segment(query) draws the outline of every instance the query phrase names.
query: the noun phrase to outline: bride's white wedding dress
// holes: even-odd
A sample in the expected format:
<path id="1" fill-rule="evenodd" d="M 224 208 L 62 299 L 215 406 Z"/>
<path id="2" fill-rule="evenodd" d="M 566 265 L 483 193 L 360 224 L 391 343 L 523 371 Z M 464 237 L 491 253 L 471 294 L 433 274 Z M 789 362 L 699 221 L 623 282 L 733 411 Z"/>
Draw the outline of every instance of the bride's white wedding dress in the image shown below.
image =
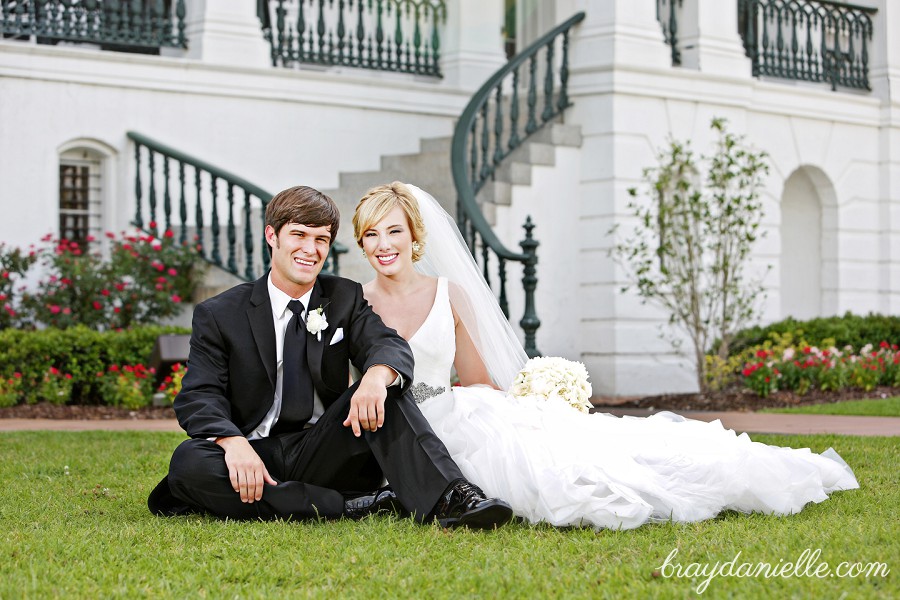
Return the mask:
<path id="1" fill-rule="evenodd" d="M 781 514 L 797 513 L 809 502 L 822 502 L 831 491 L 859 488 L 852 471 L 832 449 L 818 456 L 807 449 L 792 449 L 765 445 L 726 429 L 717 421 L 709 423 L 686 419 L 668 411 L 645 418 L 580 413 L 562 402 L 529 402 L 486 387 L 450 387 L 450 375 L 455 353 L 454 325 L 446 279 L 440 277 L 434 304 L 424 323 L 409 341 L 415 356 L 415 380 L 412 391 L 422 411 L 467 478 L 484 489 L 487 495 L 508 501 L 516 514 L 532 522 L 544 521 L 556 525 L 587 525 L 606 528 L 635 528 L 649 521 L 694 521 L 711 518 L 726 509 Z"/>

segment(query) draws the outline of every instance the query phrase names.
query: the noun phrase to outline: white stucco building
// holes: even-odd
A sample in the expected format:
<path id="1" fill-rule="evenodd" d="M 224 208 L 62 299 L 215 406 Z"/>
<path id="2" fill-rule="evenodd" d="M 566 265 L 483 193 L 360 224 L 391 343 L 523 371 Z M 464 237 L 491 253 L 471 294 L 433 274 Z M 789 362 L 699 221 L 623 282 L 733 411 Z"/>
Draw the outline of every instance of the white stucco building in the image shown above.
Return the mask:
<path id="1" fill-rule="evenodd" d="M 442 76 L 365 68 L 308 63 L 273 66 L 273 52 L 288 47 L 295 32 L 278 37 L 278 7 L 297 32 L 298 5 L 305 7 L 303 32 L 317 31 L 320 2 L 269 1 L 270 45 L 253 0 L 171 0 L 172 20 L 183 5 L 186 47 L 162 47 L 156 55 L 122 52 L 96 41 L 47 43 L 50 34 L 14 33 L 28 18 L 28 2 L 1 1 L 3 36 L 0 42 L 0 241 L 23 247 L 69 226 L 59 215 L 74 215 L 92 231 L 121 230 L 136 216 L 136 176 L 143 172 L 142 204 L 148 203 L 146 153 L 137 164 L 133 131 L 243 178 L 271 193 L 302 182 L 333 194 L 346 216 L 338 240 L 355 250 L 348 220 L 356 200 L 371 185 L 399 178 L 429 189 L 453 210 L 449 136 L 475 90 L 506 62 L 504 42 L 514 31 L 518 50 L 579 11 L 586 14 L 568 38 L 568 96 L 573 104 L 561 115 L 565 126 L 511 157 L 487 190 L 496 201 L 485 209 L 503 243 L 517 249 L 526 215 L 532 216 L 538 241 L 537 345 L 541 352 L 584 361 L 599 395 L 627 395 L 690 390 L 695 385 L 689 359 L 676 355 L 659 335 L 662 313 L 619 291 L 626 280 L 608 255 L 610 226 L 626 220 L 629 193 L 669 136 L 690 140 L 696 151 L 708 150 L 711 118 L 723 117 L 755 147 L 769 153 L 771 169 L 763 191 L 766 237 L 758 244 L 753 264 L 773 266 L 766 277 L 765 320 L 870 311 L 893 313 L 900 308 L 900 37 L 900 0 L 858 0 L 874 11 L 848 16 L 831 2 L 799 3 L 819 15 L 832 15 L 833 29 L 811 18 L 775 27 L 764 22 L 787 3 L 776 0 L 507 0 L 423 0 L 415 6 L 444 7 L 445 15 L 422 20 L 422 65 L 428 61 L 435 23 L 440 44 L 435 63 Z M 355 65 L 379 53 L 358 32 L 360 3 L 347 2 L 346 51 Z M 813 81 L 812 60 L 824 69 L 824 56 L 842 66 L 845 85 Z M 73 208 L 63 203 L 74 172 L 90 174 L 84 204 Z M 512 321 L 522 316 L 521 272 L 511 265 L 509 290 Z M 342 257 L 342 273 L 365 280 L 366 271 L 355 251 Z M 243 195 L 238 194 L 233 219 L 244 237 Z M 172 211 L 178 213 L 177 174 L 170 173 Z M 204 178 L 200 194 L 209 209 L 211 182 Z M 158 189 L 157 219 L 163 220 L 163 189 Z M 363 11 L 363 25 L 372 31 L 375 15 Z M 757 75 L 747 45 L 755 39 Z M 871 37 L 859 28 L 866 17 L 871 23 Z M 405 32 L 412 32 L 410 15 L 400 20 Z M 336 2 L 324 19 L 336 19 Z M 318 40 L 305 40 L 311 54 Z"/>

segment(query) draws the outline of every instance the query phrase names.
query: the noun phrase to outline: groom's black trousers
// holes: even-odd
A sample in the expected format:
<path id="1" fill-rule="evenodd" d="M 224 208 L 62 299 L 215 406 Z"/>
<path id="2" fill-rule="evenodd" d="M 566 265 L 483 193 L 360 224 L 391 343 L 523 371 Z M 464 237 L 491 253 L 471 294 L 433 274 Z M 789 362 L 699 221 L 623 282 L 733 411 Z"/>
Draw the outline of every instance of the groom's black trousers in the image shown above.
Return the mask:
<path id="1" fill-rule="evenodd" d="M 375 432 L 365 432 L 357 439 L 350 428 L 342 425 L 349 412 L 351 395 L 357 390 L 355 385 L 327 408 L 313 427 L 250 442 L 278 485 L 265 484 L 261 501 L 245 504 L 231 486 L 223 450 L 217 443 L 203 439 L 188 439 L 175 450 L 170 465 L 168 482 L 172 495 L 194 508 L 222 517 L 238 519 L 303 519 L 319 517 L 336 518 L 344 512 L 344 494 L 373 491 L 387 478 L 404 507 L 422 521 L 432 510 L 442 494 L 453 482 L 464 477 L 408 393 L 401 397 L 396 388 L 388 388 L 384 426 Z"/>

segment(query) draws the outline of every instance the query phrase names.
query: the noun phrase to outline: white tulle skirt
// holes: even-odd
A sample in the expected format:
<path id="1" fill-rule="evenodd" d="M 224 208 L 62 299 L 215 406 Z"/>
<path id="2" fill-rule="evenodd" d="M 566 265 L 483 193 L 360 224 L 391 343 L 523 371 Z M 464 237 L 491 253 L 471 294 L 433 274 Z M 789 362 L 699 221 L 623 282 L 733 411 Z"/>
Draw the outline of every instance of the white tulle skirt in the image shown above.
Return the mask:
<path id="1" fill-rule="evenodd" d="M 544 521 L 557 526 L 587 525 L 599 528 L 634 528 L 651 521 L 695 521 L 712 518 L 725 509 L 783 515 L 799 512 L 807 503 L 824 501 L 830 492 L 860 487 L 848 465 L 831 448 L 820 456 L 807 449 L 782 448 L 751 441 L 749 437 L 724 428 L 718 420 L 710 423 L 687 419 L 668 411 L 644 418 L 581 413 L 561 403 L 517 399 L 498 391 L 480 387 L 456 388 L 421 403 L 420 408 L 465 475 L 489 495 L 507 500 L 516 514 L 532 522 Z"/>

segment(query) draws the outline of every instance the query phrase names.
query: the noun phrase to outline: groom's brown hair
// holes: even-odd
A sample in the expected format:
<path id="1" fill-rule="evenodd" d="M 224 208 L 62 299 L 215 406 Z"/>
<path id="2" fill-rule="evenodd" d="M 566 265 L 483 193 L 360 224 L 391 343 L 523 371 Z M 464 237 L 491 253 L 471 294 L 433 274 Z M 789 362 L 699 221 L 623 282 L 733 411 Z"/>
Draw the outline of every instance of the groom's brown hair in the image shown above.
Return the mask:
<path id="1" fill-rule="evenodd" d="M 340 219 L 339 209 L 331 198 L 315 189 L 307 186 L 295 186 L 282 191 L 275 195 L 266 207 L 265 220 L 266 226 L 272 226 L 277 236 L 283 226 L 289 223 L 295 223 L 313 227 L 330 226 L 331 244 L 336 240 Z M 271 246 L 269 252 L 271 256 Z"/>

